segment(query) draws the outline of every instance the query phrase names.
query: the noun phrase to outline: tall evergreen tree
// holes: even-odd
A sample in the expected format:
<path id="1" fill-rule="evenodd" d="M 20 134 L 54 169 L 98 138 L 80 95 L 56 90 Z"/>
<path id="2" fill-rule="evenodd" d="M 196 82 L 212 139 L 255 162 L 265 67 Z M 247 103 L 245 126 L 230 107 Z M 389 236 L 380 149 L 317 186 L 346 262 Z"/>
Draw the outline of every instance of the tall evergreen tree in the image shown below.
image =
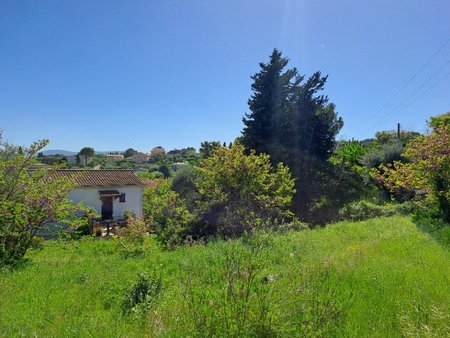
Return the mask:
<path id="1" fill-rule="evenodd" d="M 292 81 L 297 76 L 297 72 L 295 68 L 282 72 L 288 63 L 288 59 L 283 57 L 280 51 L 274 49 L 268 64 L 260 63 L 261 71 L 252 76 L 253 83 L 251 87 L 254 92 L 248 102 L 250 112 L 243 117 L 244 127 L 242 142 L 247 149 L 253 149 L 258 153 L 271 153 L 270 148 L 277 136 L 274 126 L 278 124 L 287 113 L 289 106 L 289 96 L 292 91 Z"/>
<path id="2" fill-rule="evenodd" d="M 289 166 L 296 180 L 296 187 L 297 193 L 294 197 L 294 206 L 297 214 L 306 220 L 311 221 L 311 210 L 325 194 L 324 183 L 331 177 L 336 177 L 327 161 L 330 156 L 335 145 L 335 137 L 343 125 L 342 119 L 338 117 L 335 111 L 335 105 L 329 102 L 328 97 L 319 93 L 324 89 L 327 78 L 318 71 L 305 80 L 304 76 L 299 75 L 295 68 L 285 70 L 289 60 L 282 56 L 281 52 L 275 49 L 270 57 L 269 64 L 260 63 L 261 70 L 252 77 L 254 81 L 252 85 L 253 94 L 248 102 L 250 111 L 243 119 L 245 127 L 242 133 L 242 142 L 249 149 L 253 149 L 258 153 L 269 153 L 273 162 L 283 162 Z"/>

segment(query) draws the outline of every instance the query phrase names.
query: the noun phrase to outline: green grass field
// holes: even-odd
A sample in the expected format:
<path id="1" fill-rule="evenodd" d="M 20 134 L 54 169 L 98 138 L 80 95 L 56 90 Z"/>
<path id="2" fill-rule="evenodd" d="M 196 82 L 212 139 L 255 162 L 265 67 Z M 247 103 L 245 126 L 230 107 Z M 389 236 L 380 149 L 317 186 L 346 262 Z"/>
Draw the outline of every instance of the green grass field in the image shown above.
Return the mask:
<path id="1" fill-rule="evenodd" d="M 146 241 L 143 256 L 126 257 L 115 240 L 87 240 L 66 242 L 48 241 L 42 250 L 29 252 L 27 264 L 13 271 L 0 271 L 0 336 L 74 337 L 163 336 L 167 337 L 276 336 L 338 336 L 353 337 L 450 336 L 450 248 L 423 233 L 409 218 L 393 217 L 354 223 L 343 222 L 325 228 L 273 236 L 261 236 L 251 241 L 219 241 L 205 245 L 185 246 L 172 251 L 162 251 L 151 237 Z M 139 273 L 144 273 L 153 281 L 162 280 L 162 291 L 129 311 L 123 311 L 127 290 L 138 281 Z"/>

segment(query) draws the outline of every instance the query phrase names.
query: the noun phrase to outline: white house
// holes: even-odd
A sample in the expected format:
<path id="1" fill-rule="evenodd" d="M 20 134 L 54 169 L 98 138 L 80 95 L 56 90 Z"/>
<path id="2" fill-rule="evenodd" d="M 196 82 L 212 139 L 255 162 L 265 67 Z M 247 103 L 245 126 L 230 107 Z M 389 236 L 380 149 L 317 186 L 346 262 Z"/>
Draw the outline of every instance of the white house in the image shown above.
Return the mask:
<path id="1" fill-rule="evenodd" d="M 142 213 L 143 185 L 141 181 L 133 172 L 133 170 L 113 169 L 102 170 L 62 169 L 55 173 L 56 177 L 65 177 L 75 179 L 77 187 L 68 193 L 68 198 L 75 203 L 84 201 L 86 205 L 91 206 L 96 210 L 103 220 L 113 219 L 117 220 L 122 218 L 125 211 L 132 211 L 137 217 L 141 217 Z"/>
<path id="2" fill-rule="evenodd" d="M 124 159 L 124 155 L 122 154 L 107 154 L 106 156 L 107 158 L 115 161 L 119 161 Z"/>
<path id="3" fill-rule="evenodd" d="M 148 161 L 149 159 L 149 155 L 142 152 L 138 152 L 134 154 L 133 154 L 131 158 L 132 162 L 135 163 L 144 163 Z"/>

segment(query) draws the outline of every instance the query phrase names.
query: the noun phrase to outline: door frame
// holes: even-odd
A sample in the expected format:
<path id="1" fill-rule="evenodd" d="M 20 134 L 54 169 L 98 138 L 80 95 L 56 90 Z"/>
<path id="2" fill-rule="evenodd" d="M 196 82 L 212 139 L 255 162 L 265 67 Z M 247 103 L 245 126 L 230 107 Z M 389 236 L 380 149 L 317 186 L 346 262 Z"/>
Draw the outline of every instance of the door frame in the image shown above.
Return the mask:
<path id="1" fill-rule="evenodd" d="M 108 196 L 106 197 L 102 197 L 101 199 L 102 203 L 101 204 L 101 216 L 102 220 L 108 220 L 113 219 L 113 198 L 112 196 Z M 111 216 L 108 218 L 109 214 Z"/>

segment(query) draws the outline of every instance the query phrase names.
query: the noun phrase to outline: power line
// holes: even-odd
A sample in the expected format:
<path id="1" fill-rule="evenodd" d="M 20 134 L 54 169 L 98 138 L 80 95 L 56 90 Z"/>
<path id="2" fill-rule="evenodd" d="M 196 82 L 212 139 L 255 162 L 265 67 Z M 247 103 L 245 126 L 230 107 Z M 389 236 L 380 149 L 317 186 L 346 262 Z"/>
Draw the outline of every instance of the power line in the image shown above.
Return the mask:
<path id="1" fill-rule="evenodd" d="M 414 102 L 415 100 L 415 94 L 418 92 L 425 86 L 435 78 L 439 73 L 443 71 L 448 64 L 450 64 L 450 60 L 448 60 L 441 68 L 434 73 L 424 82 L 415 89 L 409 96 L 404 99 L 393 109 L 388 113 L 382 117 L 382 121 L 386 119 L 392 115 L 397 113 L 403 109 L 401 107 L 406 103 L 408 107 L 410 103 L 409 102 L 412 98 Z"/>
<path id="2" fill-rule="evenodd" d="M 398 96 L 420 73 L 441 51 L 450 41 L 450 38 L 448 38 L 431 56 L 405 83 L 382 105 L 380 109 L 379 109 L 367 119 L 366 119 L 364 124 L 361 126 L 360 130 L 368 124 L 373 121 L 374 118 L 385 108 L 391 103 L 394 98 Z M 358 133 L 361 134 L 362 132 Z M 445 64 L 444 67 L 446 66 Z"/>
<path id="3" fill-rule="evenodd" d="M 437 81 L 423 92 L 421 94 L 417 96 L 402 109 L 398 110 L 400 111 L 408 107 L 413 103 L 423 96 L 447 78 L 450 74 L 450 73 L 447 73 Z"/>

